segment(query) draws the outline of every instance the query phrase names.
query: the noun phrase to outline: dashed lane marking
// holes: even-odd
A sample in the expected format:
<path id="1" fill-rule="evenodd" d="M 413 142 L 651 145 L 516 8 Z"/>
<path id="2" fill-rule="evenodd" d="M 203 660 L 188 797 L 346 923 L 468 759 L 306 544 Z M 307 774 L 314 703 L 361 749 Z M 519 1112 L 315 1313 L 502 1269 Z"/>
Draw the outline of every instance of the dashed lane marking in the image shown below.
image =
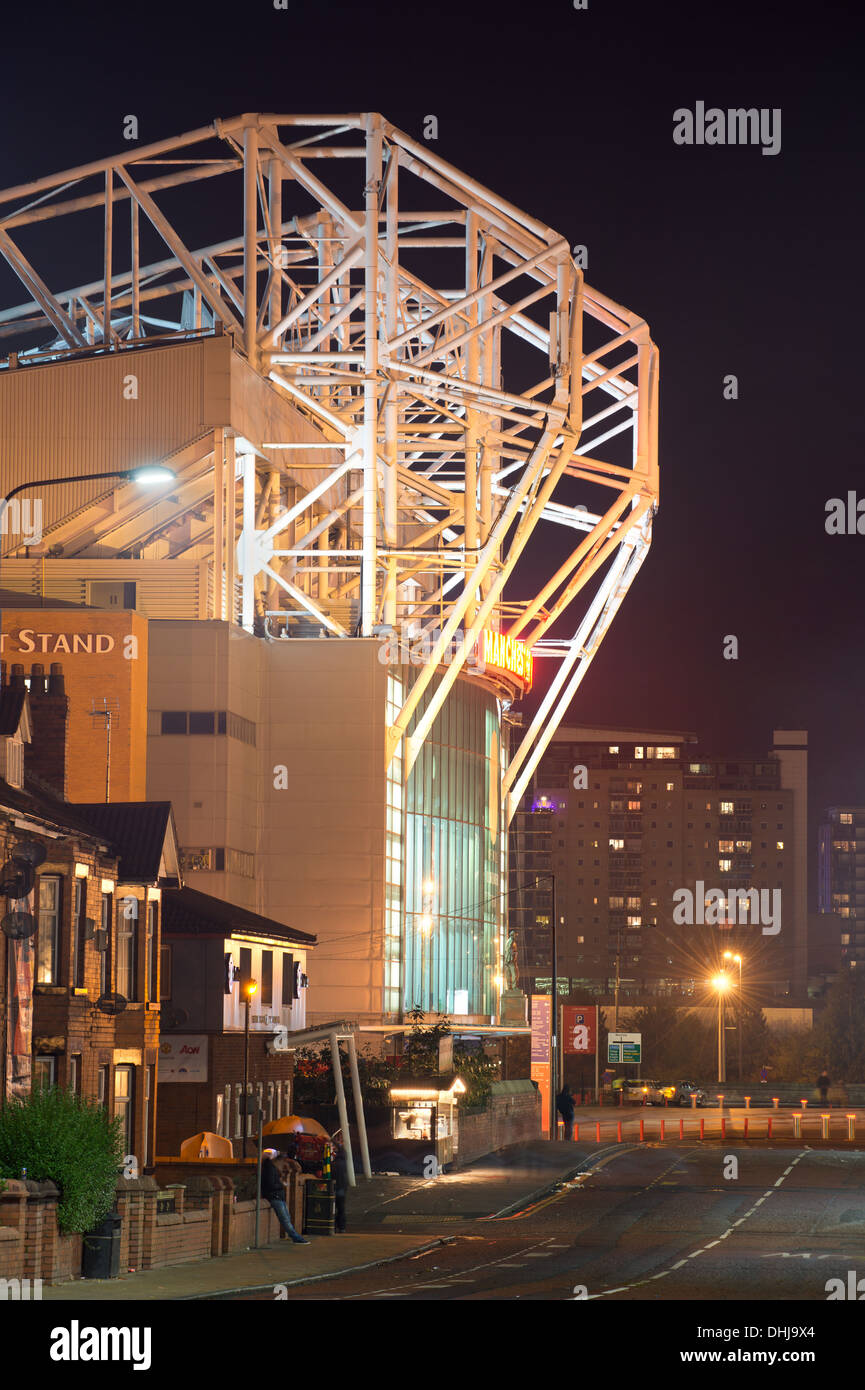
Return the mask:
<path id="1" fill-rule="evenodd" d="M 645 1279 L 638 1280 L 631 1284 L 622 1288 L 607 1290 L 587 1296 L 589 1300 L 597 1299 L 615 1293 L 629 1291 L 681 1268 L 690 1260 L 710 1249 L 733 1234 L 736 1228 L 755 1212 L 763 1200 L 773 1192 L 771 1188 L 762 1198 L 758 1199 L 746 1213 L 729 1227 L 720 1237 L 698 1249 L 666 1270 Z M 787 1176 L 806 1155 L 807 1150 L 803 1150 L 784 1172 L 774 1185 L 775 1189 L 782 1184 Z M 657 1185 L 657 1179 L 650 1186 Z"/>

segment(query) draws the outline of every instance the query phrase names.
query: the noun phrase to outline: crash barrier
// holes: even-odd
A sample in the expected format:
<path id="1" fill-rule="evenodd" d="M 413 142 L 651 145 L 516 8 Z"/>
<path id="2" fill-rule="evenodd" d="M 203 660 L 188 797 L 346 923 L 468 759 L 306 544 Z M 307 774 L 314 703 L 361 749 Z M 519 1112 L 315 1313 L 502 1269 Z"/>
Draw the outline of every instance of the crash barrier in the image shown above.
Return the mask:
<path id="1" fill-rule="evenodd" d="M 687 1141 L 691 1139 L 733 1141 L 738 1139 L 755 1141 L 777 1139 L 840 1141 L 856 1142 L 858 1114 L 839 1112 L 808 1112 L 804 1110 L 790 1113 L 774 1112 L 764 1117 L 751 1110 L 738 1113 L 716 1111 L 693 1118 L 680 1116 L 678 1120 L 678 1133 L 670 1127 L 662 1112 L 656 1117 L 641 1110 L 641 1114 L 609 1121 L 594 1121 L 595 1143 L 665 1142 L 671 1140 Z M 579 1142 L 579 1124 L 574 1124 L 574 1141 Z"/>

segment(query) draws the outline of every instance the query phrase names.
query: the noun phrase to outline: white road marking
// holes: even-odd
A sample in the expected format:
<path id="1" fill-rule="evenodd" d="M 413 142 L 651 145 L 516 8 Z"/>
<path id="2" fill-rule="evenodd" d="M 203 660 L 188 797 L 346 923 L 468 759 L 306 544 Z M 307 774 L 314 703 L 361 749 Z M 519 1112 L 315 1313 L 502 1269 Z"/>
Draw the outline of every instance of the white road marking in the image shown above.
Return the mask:
<path id="1" fill-rule="evenodd" d="M 669 1269 L 621 1288 L 607 1290 L 588 1296 L 590 1301 L 615 1293 L 628 1291 L 679 1269 L 683 1267 L 689 1260 L 711 1248 L 730 1236 L 738 1225 L 742 1224 L 757 1208 L 761 1201 L 765 1200 L 765 1196 L 771 1195 L 771 1188 L 745 1215 L 734 1223 L 719 1237 L 675 1264 Z M 804 1150 L 775 1183 L 776 1188 L 781 1185 L 784 1179 L 805 1156 Z M 802 1258 L 810 1258 L 810 1255 L 803 1255 Z"/>

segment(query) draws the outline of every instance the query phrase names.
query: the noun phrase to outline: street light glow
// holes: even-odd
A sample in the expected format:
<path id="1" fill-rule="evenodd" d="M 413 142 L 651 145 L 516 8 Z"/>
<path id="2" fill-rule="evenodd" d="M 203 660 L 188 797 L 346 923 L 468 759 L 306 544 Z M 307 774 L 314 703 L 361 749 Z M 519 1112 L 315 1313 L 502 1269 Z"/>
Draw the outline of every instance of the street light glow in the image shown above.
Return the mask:
<path id="1" fill-rule="evenodd" d="M 723 971 L 711 979 L 711 985 L 720 992 L 722 992 L 729 988 L 730 982 L 729 978 Z"/>
<path id="2" fill-rule="evenodd" d="M 130 471 L 130 480 L 144 486 L 149 486 L 161 483 L 175 481 L 176 475 L 174 471 L 162 465 L 148 465 Z"/>

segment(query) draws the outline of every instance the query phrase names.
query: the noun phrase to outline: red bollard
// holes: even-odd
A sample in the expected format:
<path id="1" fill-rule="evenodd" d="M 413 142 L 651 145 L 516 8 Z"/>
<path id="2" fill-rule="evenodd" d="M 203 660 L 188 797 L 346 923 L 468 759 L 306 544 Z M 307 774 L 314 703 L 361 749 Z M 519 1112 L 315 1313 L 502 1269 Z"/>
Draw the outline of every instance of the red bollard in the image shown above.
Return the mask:
<path id="1" fill-rule="evenodd" d="M 579 1123 L 577 1122 L 574 1126 L 574 1141 L 579 1143 Z"/>
<path id="2" fill-rule="evenodd" d="M 721 1121 L 721 1136 L 722 1140 L 726 1138 L 726 1117 L 722 1116 Z"/>
<path id="3" fill-rule="evenodd" d="M 681 1116 L 679 1119 L 679 1138 L 682 1139 L 684 1138 L 684 1121 Z"/>
<path id="4" fill-rule="evenodd" d="M 660 1140 L 663 1142 L 665 1138 L 665 1122 L 663 1117 L 661 1117 L 660 1122 Z"/>
<path id="5" fill-rule="evenodd" d="M 744 1118 L 744 1133 L 743 1137 L 747 1139 L 748 1135 L 749 1121 L 747 1114 Z"/>
<path id="6" fill-rule="evenodd" d="M 617 1123 L 617 1140 L 620 1144 L 622 1141 L 622 1122 L 620 1119 Z"/>
<path id="7" fill-rule="evenodd" d="M 596 1142 L 600 1143 L 601 1139 L 600 1128 L 601 1130 L 600 1121 L 596 1122 Z"/>
<path id="8" fill-rule="evenodd" d="M 644 1142 L 644 1118 L 641 1114 L 640 1121 L 640 1142 Z"/>
<path id="9" fill-rule="evenodd" d="M 769 1116 L 767 1122 L 767 1138 L 771 1139 L 772 1135 L 772 1118 L 773 1117 Z"/>
<path id="10" fill-rule="evenodd" d="M 705 1118 L 701 1116 L 700 1119 L 700 1140 L 704 1139 Z"/>

